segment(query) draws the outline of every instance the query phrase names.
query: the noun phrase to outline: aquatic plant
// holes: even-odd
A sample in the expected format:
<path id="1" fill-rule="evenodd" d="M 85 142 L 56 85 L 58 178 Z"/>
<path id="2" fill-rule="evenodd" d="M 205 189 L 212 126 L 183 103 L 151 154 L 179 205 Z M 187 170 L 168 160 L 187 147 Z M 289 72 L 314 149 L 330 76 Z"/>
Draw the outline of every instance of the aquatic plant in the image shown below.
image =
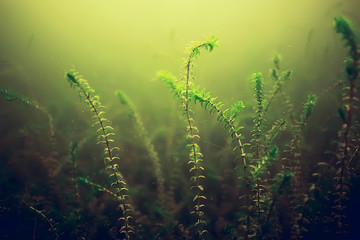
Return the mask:
<path id="1" fill-rule="evenodd" d="M 328 152 L 333 156 L 328 163 L 322 161 L 318 163 L 320 170 L 312 175 L 318 179 L 310 185 L 309 194 L 303 205 L 301 217 L 299 220 L 300 225 L 310 225 L 309 214 L 323 215 L 318 208 L 310 206 L 318 202 L 323 202 L 329 204 L 331 214 L 331 218 L 324 217 L 326 224 L 333 226 L 331 230 L 325 229 L 329 236 L 334 238 L 345 239 L 348 237 L 346 215 L 346 208 L 349 201 L 347 194 L 350 189 L 352 182 L 357 179 L 356 175 L 358 171 L 358 167 L 354 167 L 355 162 L 353 161 L 359 145 L 353 129 L 353 117 L 354 103 L 357 99 L 355 95 L 356 91 L 356 81 L 359 77 L 359 55 L 358 40 L 351 23 L 346 17 L 335 17 L 333 25 L 336 32 L 342 34 L 343 40 L 345 40 L 345 46 L 350 48 L 348 55 L 351 57 L 345 60 L 345 69 L 346 75 L 349 81 L 349 87 L 343 88 L 348 91 L 343 93 L 344 106 L 345 110 L 339 107 L 338 112 L 340 117 L 344 123 L 338 133 L 339 139 L 335 150 Z M 333 186 L 329 189 L 324 189 L 323 184 L 327 175 L 334 168 L 336 169 L 333 178 Z M 340 80 L 321 93 L 320 98 L 341 84 L 345 84 L 343 80 Z"/>
<path id="2" fill-rule="evenodd" d="M 203 173 L 205 169 L 202 165 L 203 159 L 203 155 L 198 144 L 200 138 L 198 129 L 195 125 L 195 121 L 191 115 L 193 111 L 190 107 L 190 102 L 192 94 L 192 83 L 195 79 L 193 72 L 194 65 L 193 60 L 199 57 L 202 49 L 208 50 L 210 52 L 216 47 L 218 46 L 218 41 L 215 37 L 211 37 L 202 42 L 194 42 L 186 51 L 187 58 L 185 58 L 185 76 L 181 83 L 185 89 L 175 90 L 181 102 L 181 107 L 186 118 L 187 130 L 187 138 L 189 142 L 187 146 L 190 151 L 188 164 L 190 165 L 189 173 L 193 175 L 190 177 L 191 185 L 190 190 L 194 190 L 194 196 L 193 200 L 194 204 L 194 209 L 191 213 L 195 216 L 196 220 L 194 226 L 197 230 L 198 236 L 200 239 L 204 239 L 204 234 L 208 232 L 205 229 L 206 222 L 204 219 L 204 213 L 203 209 L 205 206 L 204 201 L 206 198 L 203 193 L 204 192 L 204 188 L 201 182 L 205 177 Z M 173 90 L 177 88 L 174 78 L 171 74 L 163 74 L 161 73 L 157 76 L 169 84 L 173 86 Z"/>
<path id="3" fill-rule="evenodd" d="M 359 77 L 358 40 L 350 21 L 342 17 L 334 19 L 334 30 L 341 34 L 349 51 L 345 66 L 346 81 L 337 81 L 327 88 L 318 89 L 319 95 L 307 94 L 303 103 L 297 104 L 286 88 L 288 82 L 294 77 L 291 70 L 282 70 L 282 55 L 276 54 L 273 58 L 269 76 L 258 72 L 251 74 L 250 83 L 253 97 L 251 101 L 233 100 L 227 104 L 196 83 L 195 61 L 203 51 L 212 51 L 219 44 L 215 37 L 193 43 L 187 48 L 181 77 L 177 78 L 171 72 L 159 71 L 156 77 L 169 88 L 180 108 L 180 112 L 175 113 L 174 118 L 182 117 L 180 124 L 184 131 L 173 130 L 171 134 L 164 134 L 152 139 L 135 105 L 123 91 L 116 91 L 117 103 L 129 118 L 128 122 L 137 135 L 135 142 L 130 142 L 131 136 L 124 134 L 117 148 L 113 142 L 115 131 L 108 120 L 104 118 L 105 111 L 99 97 L 84 78 L 74 71 L 66 72 L 65 77 L 91 112 L 94 125 L 98 128 L 79 142 L 79 130 L 70 126 L 73 136 L 60 132 L 57 140 L 52 115 L 46 106 L 4 88 L 0 88 L 0 95 L 5 97 L 6 103 L 16 102 L 36 110 L 46 116 L 41 123 L 43 132 L 34 133 L 20 128 L 23 138 L 31 140 L 2 152 L 1 160 L 5 167 L 1 168 L 0 222 L 11 225 L 16 220 L 26 231 L 20 236 L 48 239 L 237 239 L 344 239 L 350 239 L 356 230 L 354 221 L 358 216 L 350 211 L 356 210 L 360 177 L 360 127 L 356 110 L 358 103 L 356 87 Z M 338 111 L 342 126 L 334 130 L 337 145 L 329 143 L 327 154 L 321 155 L 313 140 L 308 138 L 309 131 L 319 120 L 319 103 L 329 96 L 336 97 L 338 86 L 344 86 L 343 101 Z M 40 147 L 34 158 L 46 168 L 49 163 L 44 160 L 49 151 L 56 161 L 52 170 L 45 171 L 45 184 L 57 186 L 56 191 L 48 191 L 40 184 L 19 178 L 17 173 L 27 157 L 22 148 L 33 149 L 35 141 Z M 215 121 L 214 134 L 219 142 L 208 144 L 195 123 L 201 109 L 213 116 L 208 118 Z M 0 227 L 0 238 L 9 239 L 9 230 Z M 105 149 L 99 154 L 93 145 L 95 140 Z M 54 152 L 56 140 L 63 146 L 64 151 Z M 98 166 L 99 158 L 104 159 L 105 169 Z M 45 131 L 50 137 L 51 150 L 48 139 L 41 136 Z M 36 175 L 43 174 L 40 167 L 36 165 Z M 18 165 L 11 165 L 15 158 L 20 159 Z M 125 131 L 128 126 L 122 122 L 120 128 Z M 66 119 L 66 125 L 75 124 Z M 18 186 L 10 181 L 16 179 Z M 165 148 L 162 141 L 168 141 Z"/>
<path id="4" fill-rule="evenodd" d="M 351 180 L 350 165 L 350 159 L 352 159 L 352 154 L 350 144 L 352 136 L 350 136 L 353 122 L 353 110 L 357 107 L 353 105 L 357 99 L 355 95 L 356 91 L 356 83 L 359 79 L 359 56 L 358 39 L 349 20 L 343 17 L 336 17 L 334 20 L 334 28 L 337 33 L 340 33 L 345 41 L 345 47 L 349 47 L 349 58 L 345 61 L 347 77 L 349 81 L 348 93 L 344 94 L 345 106 L 345 114 L 346 118 L 339 135 L 340 139 L 336 150 L 334 156 L 337 160 L 335 164 L 336 168 L 338 169 L 334 178 L 334 188 L 335 200 L 333 208 L 333 217 L 338 229 L 338 233 L 344 235 L 346 232 L 346 227 L 344 210 L 346 207 L 346 203 L 348 200 L 347 193 L 349 190 Z"/>
<path id="5" fill-rule="evenodd" d="M 216 102 L 217 98 L 211 96 L 211 93 L 206 91 L 205 89 L 201 90 L 199 86 L 192 84 L 191 93 L 191 98 L 195 104 L 196 103 L 199 102 L 201 106 L 211 114 L 216 114 L 218 122 L 223 124 L 226 131 L 228 131 L 232 140 L 230 144 L 235 144 L 233 151 L 239 150 L 240 151 L 239 155 L 235 158 L 236 164 L 236 170 L 240 179 L 242 179 L 247 190 L 245 196 L 246 205 L 248 210 L 250 206 L 250 188 L 248 176 L 248 168 L 246 162 L 246 155 L 244 151 L 244 146 L 242 142 L 244 137 L 238 132 L 244 127 L 242 126 L 236 126 L 235 123 L 236 119 L 243 110 L 245 105 L 240 101 L 235 102 L 230 108 L 224 108 L 224 104 L 221 102 Z M 170 87 L 170 91 L 178 98 L 184 97 L 184 92 L 185 86 L 184 82 L 178 81 L 175 76 L 168 72 L 164 71 L 157 72 L 157 78 L 163 82 Z M 250 226 L 250 219 L 247 219 L 246 223 L 247 224 L 243 225 L 247 230 Z M 241 164 L 245 164 L 243 166 L 244 172 L 239 172 Z M 244 173 L 245 178 L 240 174 Z M 241 158 L 242 162 L 240 164 L 239 161 Z"/>
<path id="6" fill-rule="evenodd" d="M 226 109 L 222 102 L 216 102 L 217 97 L 211 97 L 210 93 L 193 84 L 187 87 L 186 83 L 177 80 L 170 72 L 160 71 L 156 76 L 167 85 L 177 98 L 186 98 L 186 88 L 190 89 L 190 97 L 194 103 L 199 102 L 203 108 L 211 113 L 217 114 L 217 122 L 224 123 L 225 129 L 229 131 L 233 143 L 237 143 L 234 150 L 239 149 L 240 153 L 236 159 L 242 159 L 242 163 L 237 161 L 237 169 L 242 165 L 244 172 L 238 172 L 240 179 L 242 179 L 245 194 L 239 197 L 240 200 L 244 199 L 244 207 L 239 209 L 245 214 L 237 220 L 240 222 L 240 235 L 243 235 L 245 239 L 262 235 L 264 225 L 268 225 L 272 209 L 267 205 L 272 196 L 276 199 L 271 202 L 276 202 L 277 196 L 271 194 L 268 178 L 265 174 L 276 158 L 278 150 L 277 146 L 271 146 L 272 142 L 279 132 L 286 128 L 286 121 L 282 119 L 276 120 L 271 128 L 266 131 L 263 129 L 266 118 L 266 114 L 264 110 L 265 98 L 263 78 L 261 73 L 253 74 L 251 82 L 254 90 L 254 94 L 257 104 L 254 108 L 255 112 L 253 119 L 254 125 L 252 132 L 251 146 L 252 152 L 249 156 L 251 162 L 247 163 L 242 141 L 244 137 L 238 132 L 244 128 L 241 126 L 235 127 L 235 120 L 244 109 L 244 105 L 239 101 L 234 103 L 231 107 Z M 315 100 L 315 96 L 311 95 L 305 105 L 305 113 L 301 117 L 298 133 L 296 139 L 298 138 L 304 127 L 307 120 L 310 116 Z M 275 98 L 276 94 L 290 78 L 291 71 L 285 71 L 279 81 L 279 77 L 275 82 L 275 91 L 270 91 L 269 103 Z M 279 67 L 279 55 L 274 62 L 277 67 Z M 267 104 L 268 109 L 271 104 Z M 264 212 L 269 211 L 267 215 Z M 289 170 L 294 172 L 294 169 Z M 288 173 L 283 176 L 288 176 Z"/>
<path id="7" fill-rule="evenodd" d="M 49 231 L 53 232 L 55 236 L 55 240 L 57 240 L 59 237 L 59 233 L 58 235 L 57 230 L 55 225 L 56 225 L 52 219 L 46 216 L 43 211 L 41 211 L 26 203 L 24 203 L 27 207 L 37 214 L 43 219 L 50 225 Z"/>
<path id="8" fill-rule="evenodd" d="M 127 107 L 127 112 L 129 117 L 134 120 L 134 126 L 140 139 L 143 141 L 153 165 L 154 171 L 155 176 L 157 181 L 157 185 L 158 199 L 160 207 L 165 208 L 165 199 L 166 199 L 164 183 L 165 181 L 164 179 L 160 161 L 158 154 L 155 150 L 154 146 L 151 141 L 140 117 L 136 110 L 134 105 L 125 92 L 118 90 L 115 93 L 121 104 Z"/>
<path id="9" fill-rule="evenodd" d="M 287 82 L 291 79 L 292 71 L 290 70 L 280 72 L 280 66 L 281 56 L 280 54 L 276 54 L 273 58 L 274 68 L 270 69 L 271 76 L 274 80 L 275 82 L 273 86 L 272 90 L 269 91 L 269 95 L 268 99 L 269 99 L 264 110 L 265 114 L 269 109 L 271 104 L 279 92 L 283 92 L 282 90 Z M 290 108 L 294 106 L 292 106 L 287 107 Z M 291 103 L 287 103 L 288 105 Z M 287 99 L 286 99 L 286 100 L 290 101 Z"/>
<path id="10" fill-rule="evenodd" d="M 255 193 L 253 200 L 255 203 L 255 212 L 256 216 L 260 216 L 260 214 L 264 211 L 263 208 L 262 203 L 265 202 L 262 195 L 264 191 L 262 184 L 262 175 L 261 173 L 264 162 L 262 154 L 263 152 L 264 154 L 262 142 L 263 134 L 263 125 L 266 120 L 264 113 L 264 85 L 263 78 L 261 73 L 254 73 L 252 76 L 251 83 L 253 87 L 254 91 L 254 96 L 257 102 L 254 108 L 255 113 L 253 121 L 254 125 L 252 132 L 252 147 L 255 149 L 253 155 L 253 162 L 254 167 L 252 170 L 252 175 L 254 178 L 254 185 L 253 190 Z"/>
<path id="11" fill-rule="evenodd" d="M 56 183 L 56 179 L 59 169 L 59 157 L 57 143 L 55 136 L 54 123 L 52 115 L 49 111 L 45 106 L 30 98 L 14 92 L 8 89 L 0 88 L 0 95 L 4 96 L 6 101 L 11 102 L 15 102 L 31 108 L 40 113 L 46 116 L 47 120 L 49 136 L 48 140 L 50 140 L 50 153 L 47 153 L 46 156 L 42 156 L 42 163 L 46 169 L 47 180 L 47 184 L 51 193 L 48 200 L 52 200 L 54 205 L 59 204 L 58 198 L 61 194 Z M 27 131 L 22 131 L 25 138 L 27 137 Z"/>
<path id="12" fill-rule="evenodd" d="M 104 151 L 106 156 L 104 160 L 106 170 L 109 172 L 109 180 L 114 192 L 118 197 L 123 216 L 119 217 L 117 220 L 123 224 L 119 231 L 125 235 L 125 239 L 130 239 L 130 235 L 135 234 L 135 229 L 131 226 L 131 221 L 133 221 L 133 208 L 130 202 L 127 184 L 119 169 L 119 164 L 117 163 L 118 157 L 114 155 L 118 148 L 119 147 L 111 147 L 111 142 L 113 142 L 110 136 L 114 135 L 112 127 L 108 124 L 108 120 L 103 117 L 104 113 L 102 104 L 101 104 L 99 95 L 94 95 L 95 90 L 92 89 L 87 81 L 75 71 L 66 72 L 66 77 L 71 87 L 77 88 L 80 99 L 88 105 L 95 119 L 95 124 L 100 126 L 98 130 L 96 131 L 98 135 L 98 143 L 104 144 L 105 148 Z"/>
<path id="13" fill-rule="evenodd" d="M 50 136 L 50 139 L 52 143 L 52 147 L 55 148 L 56 146 L 56 140 L 54 136 L 55 134 L 53 120 L 53 118 L 51 114 L 46 107 L 27 97 L 16 93 L 8 89 L 0 88 L 0 95 L 4 96 L 6 101 L 11 102 L 17 102 L 22 104 L 26 106 L 32 107 L 32 108 L 45 114 L 48 119 L 48 123 Z"/>

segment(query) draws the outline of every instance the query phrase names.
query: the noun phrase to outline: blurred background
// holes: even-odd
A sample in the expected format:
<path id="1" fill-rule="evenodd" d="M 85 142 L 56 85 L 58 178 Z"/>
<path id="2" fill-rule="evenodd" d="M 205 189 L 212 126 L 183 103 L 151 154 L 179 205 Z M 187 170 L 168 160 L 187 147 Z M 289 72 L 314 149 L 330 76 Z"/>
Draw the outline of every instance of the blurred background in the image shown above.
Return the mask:
<path id="1" fill-rule="evenodd" d="M 307 0 L 299 1 L 277 0 L 236 0 L 228 1 L 202 0 L 194 1 L 156 0 L 152 1 L 86 0 L 64 0 L 60 1 L 46 0 L 1 0 L 0 5 L 0 79 L 1 87 L 12 88 L 23 91 L 48 105 L 65 107 L 73 101 L 73 95 L 63 77 L 64 71 L 74 68 L 90 81 L 107 105 L 114 101 L 113 89 L 121 89 L 128 93 L 141 111 L 148 108 L 154 111 L 163 111 L 169 101 L 168 90 L 155 80 L 156 70 L 168 70 L 179 76 L 183 71 L 183 60 L 185 47 L 192 41 L 202 40 L 211 35 L 215 35 L 219 40 L 219 48 L 210 54 L 204 53 L 196 64 L 197 83 L 210 91 L 216 96 L 220 96 L 225 103 L 230 103 L 235 100 L 247 100 L 252 94 L 249 90 L 249 77 L 251 73 L 261 71 L 268 82 L 268 73 L 274 54 L 281 54 L 283 58 L 283 69 L 293 69 L 294 77 L 289 87 L 293 90 L 294 98 L 302 99 L 305 93 L 326 86 L 342 77 L 341 70 L 346 51 L 332 27 L 333 17 L 341 15 L 347 16 L 358 28 L 360 20 L 357 13 L 360 8 L 360 2 L 353 0 Z"/>

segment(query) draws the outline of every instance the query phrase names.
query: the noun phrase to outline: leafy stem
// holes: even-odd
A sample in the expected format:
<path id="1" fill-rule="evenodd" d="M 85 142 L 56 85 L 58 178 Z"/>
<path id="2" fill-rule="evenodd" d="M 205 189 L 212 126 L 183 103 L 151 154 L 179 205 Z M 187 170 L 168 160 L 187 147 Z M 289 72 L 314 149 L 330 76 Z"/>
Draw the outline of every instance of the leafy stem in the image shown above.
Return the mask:
<path id="1" fill-rule="evenodd" d="M 109 137 L 116 134 L 112 133 L 113 128 L 109 125 L 104 124 L 108 120 L 103 117 L 104 111 L 99 110 L 105 107 L 101 106 L 100 97 L 96 95 L 92 96 L 91 94 L 95 92 L 90 86 L 87 81 L 80 76 L 78 76 L 76 72 L 72 71 L 66 72 L 66 77 L 69 82 L 71 86 L 78 88 L 80 97 L 85 99 L 94 115 L 95 119 L 96 119 L 95 124 L 99 124 L 100 128 L 97 130 L 98 138 L 98 143 L 101 143 L 105 145 L 105 149 L 104 149 L 106 156 L 104 159 L 105 167 L 107 171 L 110 171 L 109 178 L 111 182 L 111 186 L 114 187 L 115 192 L 119 197 L 120 203 L 120 207 L 124 215 L 117 220 L 123 222 L 123 225 L 120 229 L 120 233 L 124 234 L 126 240 L 130 239 L 130 235 L 134 233 L 134 228 L 130 225 L 130 221 L 133 217 L 131 216 L 131 212 L 133 208 L 129 202 L 128 189 L 125 180 L 118 169 L 118 165 L 114 162 L 120 158 L 113 155 L 113 151 L 118 150 L 118 148 L 116 147 L 111 148 L 110 142 L 114 141 Z"/>

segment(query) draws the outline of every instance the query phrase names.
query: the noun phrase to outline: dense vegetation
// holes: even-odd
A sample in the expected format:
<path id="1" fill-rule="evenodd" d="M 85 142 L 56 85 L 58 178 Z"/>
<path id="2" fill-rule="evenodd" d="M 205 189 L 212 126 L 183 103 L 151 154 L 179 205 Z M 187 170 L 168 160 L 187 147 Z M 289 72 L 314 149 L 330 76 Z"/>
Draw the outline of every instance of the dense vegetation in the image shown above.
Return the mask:
<path id="1" fill-rule="evenodd" d="M 27 112 L 31 116 L 20 129 L 15 123 L 11 126 L 3 126 L 1 159 L 0 226 L 0 239 L 353 239 L 357 236 L 356 219 L 359 213 L 359 175 L 360 145 L 357 83 L 359 79 L 359 57 L 358 38 L 349 20 L 343 17 L 334 18 L 334 30 L 342 36 L 349 53 L 345 63 L 344 80 L 340 80 L 306 95 L 302 106 L 294 105 L 285 85 L 292 80 L 292 71 L 282 69 L 281 55 L 274 55 L 270 76 L 273 86 L 266 86 L 263 73 L 252 73 L 250 82 L 254 97 L 253 103 L 242 102 L 240 98 L 228 107 L 209 92 L 197 85 L 194 68 L 195 63 L 203 52 L 211 52 L 218 47 L 218 40 L 214 37 L 190 45 L 186 52 L 182 74 L 179 78 L 167 71 L 159 71 L 156 78 L 166 86 L 177 101 L 178 118 L 183 118 L 183 131 L 175 131 L 171 126 L 157 138 L 152 138 L 129 96 L 121 90 L 115 92 L 118 106 L 125 117 L 120 121 L 106 119 L 107 111 L 88 81 L 73 69 L 65 73 L 65 78 L 89 110 L 89 114 L 83 113 L 84 118 L 92 118 L 92 134 L 78 139 L 79 129 L 73 129 L 72 139 L 55 127 L 57 119 L 46 106 L 11 90 L 1 88 L 0 93 L 8 103 L 6 114 L 16 114 L 15 102 L 32 110 Z M 336 129 L 337 137 L 328 140 L 327 152 L 320 152 L 315 146 L 316 139 L 309 139 L 307 125 L 322 125 L 322 122 L 312 122 L 312 116 L 317 110 L 317 104 L 330 96 L 338 97 L 341 92 L 342 106 L 334 107 L 342 124 Z M 223 147 L 216 145 L 205 149 L 196 115 L 200 108 L 215 116 L 217 123 L 223 127 Z M 125 135 L 117 138 L 118 132 Z"/>

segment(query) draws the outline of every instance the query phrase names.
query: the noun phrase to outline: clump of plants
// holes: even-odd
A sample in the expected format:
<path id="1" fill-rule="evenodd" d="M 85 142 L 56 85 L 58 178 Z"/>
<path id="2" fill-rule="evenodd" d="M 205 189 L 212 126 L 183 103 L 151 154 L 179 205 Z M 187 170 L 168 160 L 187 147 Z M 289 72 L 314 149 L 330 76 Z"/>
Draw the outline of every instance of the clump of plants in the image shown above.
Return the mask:
<path id="1" fill-rule="evenodd" d="M 345 73 L 347 80 L 334 83 L 320 94 L 307 94 L 302 105 L 294 104 L 287 90 L 287 83 L 293 80 L 293 70 L 283 70 L 281 56 L 275 54 L 269 76 L 259 72 L 252 74 L 249 83 L 253 92 L 253 102 L 244 102 L 239 99 L 228 106 L 208 91 L 200 87 L 196 81 L 195 61 L 205 52 L 211 52 L 219 46 L 216 37 L 193 43 L 187 48 L 182 75 L 178 77 L 167 71 L 158 71 L 157 77 L 169 90 L 176 100 L 178 107 L 176 116 L 183 119 L 183 132 L 162 137 L 176 144 L 165 153 L 157 151 L 158 143 L 150 137 L 147 127 L 129 96 L 121 90 L 115 92 L 119 106 L 126 114 L 137 140 L 131 153 L 124 154 L 124 143 L 115 134 L 121 135 L 121 130 L 111 121 L 105 118 L 106 111 L 99 97 L 86 79 L 74 70 L 65 73 L 66 81 L 77 91 L 81 102 L 85 104 L 93 121 L 92 129 L 97 140 L 92 142 L 92 135 L 76 141 L 70 140 L 67 152 L 58 145 L 57 132 L 52 115 L 46 107 L 29 98 L 5 89 L 0 89 L 0 93 L 8 102 L 17 102 L 36 110 L 43 115 L 47 126 L 34 130 L 26 126 L 20 132 L 24 141 L 17 151 L 11 149 L 2 153 L 1 164 L 7 167 L 1 170 L 0 217 L 1 228 L 0 235 L 3 239 L 25 238 L 40 239 L 251 239 L 318 239 L 324 236 L 328 239 L 352 239 L 356 233 L 351 210 L 357 207 L 359 180 L 359 123 L 357 117 L 358 100 L 356 88 L 359 78 L 359 57 L 358 38 L 349 20 L 343 17 L 334 18 L 334 30 L 341 34 L 349 51 L 345 64 Z M 343 87 L 342 96 L 344 104 L 337 111 L 342 123 L 332 146 L 323 158 L 311 157 L 316 149 L 310 149 L 306 137 L 307 128 L 312 122 L 312 116 L 317 110 L 317 104 L 339 87 Z M 216 116 L 213 118 L 222 128 L 228 147 L 212 148 L 210 152 L 203 151 L 202 135 L 196 117 L 200 109 Z M 8 178 L 16 178 L 19 161 L 24 159 L 34 159 L 46 181 L 31 182 L 33 176 L 25 177 L 15 185 Z M 101 164 L 93 163 L 96 171 L 90 168 L 89 152 L 85 146 L 96 142 L 104 150 L 93 159 L 102 158 Z M 220 161 L 229 162 L 228 169 L 216 169 Z M 15 223 L 20 218 L 16 231 L 5 226 Z M 45 150 L 34 151 L 35 143 L 43 145 Z M 142 165 L 133 167 L 132 163 L 141 158 Z M 271 113 L 281 108 L 282 115 Z M 12 140 L 13 135 L 9 134 L 4 137 Z M 39 141 L 35 136 L 42 136 Z"/>

